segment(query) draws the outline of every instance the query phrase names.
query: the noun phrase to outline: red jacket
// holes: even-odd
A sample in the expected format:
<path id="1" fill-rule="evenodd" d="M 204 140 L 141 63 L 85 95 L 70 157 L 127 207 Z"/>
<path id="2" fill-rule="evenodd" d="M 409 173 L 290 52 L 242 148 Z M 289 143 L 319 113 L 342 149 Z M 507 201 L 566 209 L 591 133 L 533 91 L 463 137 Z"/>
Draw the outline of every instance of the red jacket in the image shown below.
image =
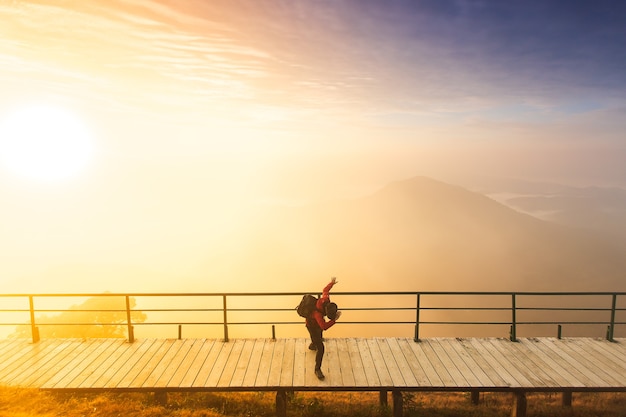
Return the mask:
<path id="1" fill-rule="evenodd" d="M 306 320 L 306 327 L 312 327 L 319 326 L 322 330 L 326 330 L 334 325 L 336 321 L 332 320 L 326 321 L 324 317 L 324 313 L 325 305 L 330 302 L 329 293 L 334 284 L 332 281 L 323 289 L 322 296 L 316 301 L 316 308 L 312 314 Z"/>

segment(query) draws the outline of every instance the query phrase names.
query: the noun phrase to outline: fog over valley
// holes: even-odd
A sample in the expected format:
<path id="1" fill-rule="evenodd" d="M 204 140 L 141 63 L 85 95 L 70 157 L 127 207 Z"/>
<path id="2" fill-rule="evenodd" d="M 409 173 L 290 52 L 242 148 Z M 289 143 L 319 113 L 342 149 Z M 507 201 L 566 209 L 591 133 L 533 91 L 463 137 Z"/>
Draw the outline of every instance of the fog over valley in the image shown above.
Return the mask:
<path id="1" fill-rule="evenodd" d="M 156 291 L 179 292 L 301 291 L 315 289 L 330 276 L 341 277 L 344 291 L 616 291 L 626 289 L 622 276 L 626 268 L 623 239 L 602 230 L 612 218 L 607 217 L 601 227 L 594 227 L 595 211 L 587 217 L 568 217 L 577 221 L 551 221 L 529 214 L 534 211 L 514 209 L 519 200 L 514 198 L 496 200 L 484 194 L 426 177 L 416 177 L 391 183 L 368 196 L 297 206 L 252 206 L 210 240 L 201 242 L 187 254 L 189 270 L 170 271 L 146 265 L 109 261 L 102 255 L 93 262 L 79 261 L 50 262 L 35 273 L 12 276 L 10 280 L 17 292 L 151 292 Z M 601 204 L 612 194 L 618 210 L 623 189 L 604 189 L 596 201 L 591 193 L 586 197 L 587 205 Z M 579 209 L 565 202 L 559 208 L 564 214 Z M 176 251 L 177 243 L 187 247 L 185 243 L 171 240 L 162 246 Z M 610 231 L 619 231 L 621 224 L 619 215 Z"/>

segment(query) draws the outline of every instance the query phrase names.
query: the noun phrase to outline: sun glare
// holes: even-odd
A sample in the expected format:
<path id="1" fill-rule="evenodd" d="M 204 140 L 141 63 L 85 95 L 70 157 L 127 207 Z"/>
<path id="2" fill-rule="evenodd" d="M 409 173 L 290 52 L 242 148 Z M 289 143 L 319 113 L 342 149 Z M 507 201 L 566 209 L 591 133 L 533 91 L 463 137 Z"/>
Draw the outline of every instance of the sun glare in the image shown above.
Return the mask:
<path id="1" fill-rule="evenodd" d="M 0 165 L 13 174 L 39 181 L 56 181 L 65 179 L 75 176 L 86 168 L 92 157 L 93 151 L 93 142 L 91 134 L 83 122 L 72 112 L 61 107 L 45 105 L 33 105 L 14 110 L 0 121 Z"/>

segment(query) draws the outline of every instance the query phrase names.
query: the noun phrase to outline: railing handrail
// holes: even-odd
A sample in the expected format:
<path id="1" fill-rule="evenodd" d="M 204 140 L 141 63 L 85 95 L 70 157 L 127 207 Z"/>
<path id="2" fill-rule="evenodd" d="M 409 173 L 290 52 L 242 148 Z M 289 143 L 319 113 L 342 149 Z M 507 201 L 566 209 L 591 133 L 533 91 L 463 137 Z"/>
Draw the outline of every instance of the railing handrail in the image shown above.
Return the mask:
<path id="1" fill-rule="evenodd" d="M 300 296 L 307 293 L 312 294 L 320 293 L 322 291 L 317 290 L 313 291 L 297 292 L 292 291 L 288 292 L 128 292 L 72 293 L 0 293 L 0 297 L 77 297 L 128 296 L 132 297 L 145 296 L 232 296 Z M 332 291 L 333 295 L 447 295 L 498 295 L 502 296 L 515 294 L 524 296 L 528 295 L 539 296 L 583 296 L 606 295 L 626 295 L 626 292 L 614 291 Z"/>
<path id="2" fill-rule="evenodd" d="M 510 325 L 510 340 L 517 341 L 517 326 L 522 325 L 536 325 L 559 324 L 559 338 L 562 324 L 607 324 L 607 339 L 613 341 L 616 325 L 626 324 L 616 318 L 618 312 L 626 311 L 626 308 L 618 307 L 617 300 L 618 296 L 625 296 L 626 292 L 599 291 L 595 292 L 567 291 L 542 292 L 538 291 L 356 291 L 334 291 L 332 297 L 366 296 L 370 297 L 407 296 L 417 297 L 413 306 L 357 307 L 344 307 L 344 311 L 415 311 L 415 320 L 396 320 L 366 321 L 361 320 L 341 321 L 345 324 L 415 324 L 414 340 L 419 341 L 419 326 L 435 324 L 444 325 Z M 272 324 L 272 334 L 276 324 L 299 324 L 303 321 L 288 320 L 252 321 L 229 321 L 228 313 L 251 312 L 278 312 L 293 311 L 293 308 L 262 308 L 228 308 L 227 299 L 237 297 L 293 297 L 298 300 L 305 292 L 292 292 L 180 292 L 78 293 L 22 293 L 0 294 L 0 301 L 4 298 L 27 298 L 29 305 L 28 309 L 0 309 L 0 313 L 20 312 L 29 313 L 30 323 L 4 323 L 0 321 L 0 325 L 30 325 L 33 342 L 39 341 L 38 325 L 76 325 L 127 326 L 128 341 L 134 341 L 134 325 L 166 325 L 179 324 L 179 337 L 181 324 L 224 325 L 224 339 L 228 340 L 228 325 Z M 34 301 L 37 298 L 90 298 L 93 297 L 124 297 L 126 307 L 118 309 L 54 309 L 36 308 Z M 221 306 L 212 308 L 157 308 L 135 309 L 131 308 L 130 299 L 148 297 L 194 297 L 199 298 L 218 297 L 222 299 Z M 37 314 L 50 312 L 110 312 L 125 313 L 125 323 L 36 323 Z M 132 319 L 132 312 L 223 312 L 223 319 L 218 321 L 186 322 L 175 323 L 165 322 L 134 323 Z M 519 305 L 520 298 L 545 296 L 562 297 L 611 297 L 610 306 L 604 307 L 538 306 L 528 307 Z M 423 297 L 442 296 L 451 297 L 466 296 L 509 297 L 510 304 L 501 307 L 487 306 L 446 306 L 442 307 L 424 306 Z M 516 314 L 529 311 L 596 312 L 610 312 L 610 317 L 606 320 L 585 320 L 537 321 L 519 320 Z M 420 319 L 420 312 L 447 311 L 499 312 L 510 311 L 510 320 L 499 320 L 479 321 L 467 319 L 460 321 L 441 320 L 437 321 Z M 319 294 L 319 290 L 308 293 Z"/>

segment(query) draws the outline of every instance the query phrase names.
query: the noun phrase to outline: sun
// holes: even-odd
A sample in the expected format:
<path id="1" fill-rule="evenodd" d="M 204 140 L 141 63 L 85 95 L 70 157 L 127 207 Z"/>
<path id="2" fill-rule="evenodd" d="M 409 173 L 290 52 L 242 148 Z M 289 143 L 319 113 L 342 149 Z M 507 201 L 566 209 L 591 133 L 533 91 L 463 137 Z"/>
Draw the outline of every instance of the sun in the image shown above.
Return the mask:
<path id="1" fill-rule="evenodd" d="M 93 138 L 91 132 L 78 116 L 70 110 L 63 107 L 48 105 L 29 105 L 17 109 L 0 119 L 0 166 L 16 175 L 37 181 L 50 182 L 68 179 L 77 175 L 87 168 L 93 156 Z"/>

